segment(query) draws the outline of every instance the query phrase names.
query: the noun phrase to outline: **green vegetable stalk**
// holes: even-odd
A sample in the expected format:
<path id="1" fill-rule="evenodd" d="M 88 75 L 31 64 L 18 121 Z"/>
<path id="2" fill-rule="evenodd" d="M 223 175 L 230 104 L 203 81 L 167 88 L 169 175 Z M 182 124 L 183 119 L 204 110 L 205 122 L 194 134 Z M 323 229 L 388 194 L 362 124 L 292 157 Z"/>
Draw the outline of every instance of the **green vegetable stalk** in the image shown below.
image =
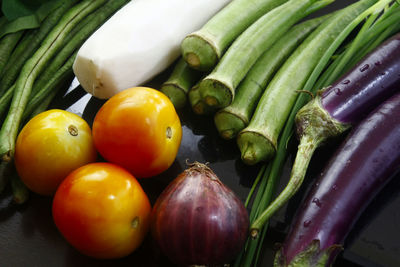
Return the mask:
<path id="1" fill-rule="evenodd" d="M 15 146 L 15 141 L 26 103 L 27 103 L 31 92 L 34 81 L 43 70 L 51 58 L 58 52 L 62 45 L 64 40 L 76 25 L 80 21 L 104 3 L 104 0 L 88 1 L 83 1 L 70 9 L 63 17 L 57 25 L 48 35 L 34 55 L 25 63 L 17 80 L 12 101 L 9 112 L 2 126 L 0 133 L 0 154 L 4 160 L 11 160 L 14 154 Z"/>
<path id="2" fill-rule="evenodd" d="M 176 64 L 170 76 L 161 86 L 160 91 L 167 95 L 175 107 L 176 108 L 181 108 L 185 106 L 187 101 L 187 95 L 189 90 L 199 81 L 201 74 L 197 71 L 189 67 L 183 58 L 180 58 Z"/>
<path id="3" fill-rule="evenodd" d="M 289 29 L 298 21 L 316 10 L 314 4 L 321 9 L 321 4 L 316 0 L 290 0 L 290 1 L 272 10 L 260 18 L 242 33 L 231 45 L 212 72 L 201 81 L 199 86 L 200 94 L 206 104 L 215 110 L 228 106 L 232 101 L 234 97 L 236 88 L 259 57 L 277 41 Z M 322 3 L 328 4 L 332 1 L 322 1 Z"/>
<path id="4" fill-rule="evenodd" d="M 231 43 L 247 28 L 260 17 L 288 0 L 234 0 L 212 18 L 199 30 L 188 35 L 183 41 L 181 46 L 182 50 L 182 54 L 185 60 L 192 68 L 204 71 L 209 71 L 215 66 Z"/>
<path id="5" fill-rule="evenodd" d="M 337 37 L 347 26 L 355 18 L 375 2 L 374 0 L 362 0 L 336 13 L 322 24 L 311 34 L 307 38 L 294 52 L 280 69 L 269 84 L 261 98 L 250 122 L 248 126 L 239 133 L 237 140 L 238 145 L 241 151 L 242 160 L 247 164 L 251 165 L 271 159 L 274 155 L 276 151 L 277 143 L 278 138 L 283 127 L 297 98 L 299 91 L 304 89 L 304 86 L 308 78 L 324 54 L 326 50 Z"/>
<path id="6" fill-rule="evenodd" d="M 327 15 L 319 18 L 306 21 L 293 27 L 268 50 L 260 57 L 252 67 L 249 72 L 236 90 L 235 97 L 232 103 L 228 106 L 217 112 L 214 117 L 215 124 L 220 135 L 225 139 L 230 139 L 235 138 L 240 131 L 247 126 L 256 107 L 259 99 L 267 85 L 275 73 L 283 63 L 289 56 L 292 51 L 299 46 L 304 39 L 322 22 L 327 19 Z"/>

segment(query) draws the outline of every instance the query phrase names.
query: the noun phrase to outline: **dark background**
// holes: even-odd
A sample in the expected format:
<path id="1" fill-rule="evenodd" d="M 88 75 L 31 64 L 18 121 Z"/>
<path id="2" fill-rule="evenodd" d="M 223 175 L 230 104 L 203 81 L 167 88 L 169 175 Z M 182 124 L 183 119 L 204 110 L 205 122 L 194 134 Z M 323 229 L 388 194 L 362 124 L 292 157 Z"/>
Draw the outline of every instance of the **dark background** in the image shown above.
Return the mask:
<path id="1" fill-rule="evenodd" d="M 12 203 L 10 187 L 0 197 L 0 266 L 150 266 L 173 266 L 158 250 L 149 235 L 140 248 L 127 257 L 117 260 L 96 260 L 80 254 L 66 242 L 56 229 L 51 216 L 51 198 L 39 196 L 32 193 L 27 203 L 19 207 Z M 186 161 L 210 162 L 210 166 L 225 184 L 233 190 L 244 201 L 261 165 L 246 167 L 240 160 L 240 154 L 234 141 L 225 141 L 219 137 L 213 123 L 212 117 L 197 116 L 187 107 L 177 112 L 182 120 L 183 134 L 181 146 L 176 161 L 164 174 L 148 179 L 139 180 L 153 204 L 166 185 L 186 168 Z M 357 223 L 347 239 L 344 252 L 339 255 L 334 266 L 362 266 L 371 267 L 375 266 L 396 267 L 400 266 L 400 230 L 400 197 L 399 193 L 400 179 L 398 174 L 372 202 Z M 282 241 L 298 204 L 314 177 L 320 172 L 327 160 L 341 140 L 337 141 L 317 151 L 313 158 L 304 187 L 290 202 L 273 217 L 265 241 L 262 259 L 262 266 L 271 266 L 276 242 Z M 91 124 L 98 108 L 105 102 L 87 95 L 81 87 L 74 82 L 69 89 L 61 92 L 52 104 L 50 108 L 61 108 L 79 114 Z M 319 15 L 344 6 L 353 1 L 337 1 L 314 15 Z M 292 154 L 287 161 L 278 192 L 282 189 L 287 180 L 293 158 Z M 157 88 L 160 83 L 165 80 L 171 69 L 168 69 L 147 85 Z M 293 152 L 297 143 L 293 141 L 291 145 Z"/>

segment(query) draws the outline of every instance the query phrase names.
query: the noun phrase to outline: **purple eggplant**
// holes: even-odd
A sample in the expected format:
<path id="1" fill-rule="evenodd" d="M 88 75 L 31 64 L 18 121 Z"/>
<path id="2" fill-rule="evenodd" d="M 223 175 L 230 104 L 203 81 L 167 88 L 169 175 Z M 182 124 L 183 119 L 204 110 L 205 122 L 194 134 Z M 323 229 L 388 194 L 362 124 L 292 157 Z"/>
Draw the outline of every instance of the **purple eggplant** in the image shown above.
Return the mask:
<path id="1" fill-rule="evenodd" d="M 275 266 L 316 266 L 330 266 L 337 254 L 341 251 L 343 242 L 354 224 L 364 210 L 374 197 L 384 186 L 400 170 L 400 94 L 399 92 L 384 102 L 364 119 L 352 130 L 331 159 L 319 178 L 313 186 L 302 206 L 298 211 L 296 218 L 275 260 Z"/>
<path id="2" fill-rule="evenodd" d="M 315 150 L 329 139 L 340 135 L 362 119 L 375 107 L 400 89 L 400 32 L 383 43 L 365 57 L 354 67 L 298 111 L 295 119 L 297 135 L 300 141 L 288 185 L 257 219 L 252 225 L 251 236 L 256 237 L 262 225 L 298 191 L 304 179 L 310 161 Z"/>

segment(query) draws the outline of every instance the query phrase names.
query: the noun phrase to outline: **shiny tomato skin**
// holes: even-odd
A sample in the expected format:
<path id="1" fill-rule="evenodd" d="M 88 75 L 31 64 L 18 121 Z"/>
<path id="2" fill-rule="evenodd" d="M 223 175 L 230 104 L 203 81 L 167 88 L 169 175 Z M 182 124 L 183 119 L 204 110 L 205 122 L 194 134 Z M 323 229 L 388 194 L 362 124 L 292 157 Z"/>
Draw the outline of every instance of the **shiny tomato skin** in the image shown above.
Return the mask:
<path id="1" fill-rule="evenodd" d="M 112 163 L 97 162 L 89 164 L 79 168 L 69 175 L 58 188 L 53 200 L 52 212 L 54 221 L 57 227 L 66 240 L 80 252 L 91 257 L 107 259 L 124 257 L 139 247 L 149 230 L 151 206 L 147 196 L 138 182 L 128 171 Z"/>
<path id="2" fill-rule="evenodd" d="M 166 95 L 154 89 L 145 87 L 134 87 L 123 91 L 110 98 L 100 109 L 96 115 L 94 120 L 92 129 L 95 146 L 101 155 L 108 161 L 122 166 L 133 173 L 136 178 L 152 177 L 168 169 L 175 159 L 179 148 L 182 136 L 182 130 L 180 120 L 172 103 Z"/>
<path id="3" fill-rule="evenodd" d="M 22 129 L 17 138 L 14 160 L 17 171 L 21 179 L 26 185 L 32 191 L 42 195 L 53 195 L 57 187 L 68 174 L 75 169 L 88 163 L 96 161 L 97 155 L 93 141 L 90 127 L 85 120 L 73 113 L 66 111 L 57 109 L 53 109 L 41 113 L 32 118 Z"/>

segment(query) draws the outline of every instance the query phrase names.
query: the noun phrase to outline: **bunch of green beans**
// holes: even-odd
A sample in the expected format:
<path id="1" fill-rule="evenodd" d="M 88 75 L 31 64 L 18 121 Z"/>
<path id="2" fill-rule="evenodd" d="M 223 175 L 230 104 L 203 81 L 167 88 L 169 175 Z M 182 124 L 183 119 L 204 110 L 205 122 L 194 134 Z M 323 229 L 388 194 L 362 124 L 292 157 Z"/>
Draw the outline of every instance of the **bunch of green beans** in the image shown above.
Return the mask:
<path id="1" fill-rule="evenodd" d="M 66 87 L 72 80 L 73 76 L 72 66 L 78 50 L 87 38 L 94 32 L 113 14 L 129 1 L 125 0 L 108 1 L 104 0 L 68 0 L 63 2 L 41 22 L 39 28 L 23 30 L 3 36 L 0 40 L 0 116 L 5 118 L 2 122 L 0 133 L 0 153 L 2 162 L 0 164 L 0 190 L 3 190 L 10 179 L 15 202 L 22 203 L 26 201 L 29 192 L 16 174 L 13 162 L 16 138 L 23 125 L 36 114 L 47 109 L 59 90 Z"/>

